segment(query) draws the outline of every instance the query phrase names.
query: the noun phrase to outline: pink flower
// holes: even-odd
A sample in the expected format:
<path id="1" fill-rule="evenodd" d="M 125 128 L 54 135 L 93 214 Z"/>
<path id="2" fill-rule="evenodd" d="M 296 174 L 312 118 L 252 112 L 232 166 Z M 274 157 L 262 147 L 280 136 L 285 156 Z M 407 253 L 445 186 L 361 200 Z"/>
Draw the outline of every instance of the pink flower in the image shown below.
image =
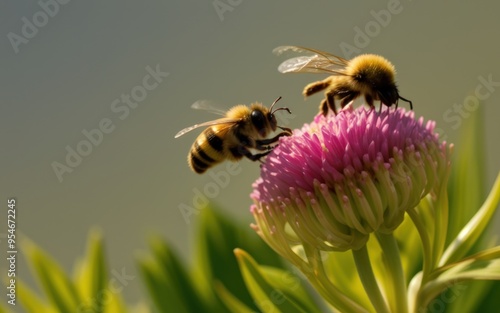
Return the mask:
<path id="1" fill-rule="evenodd" d="M 273 248 L 282 249 L 284 245 L 307 243 L 323 251 L 357 249 L 363 246 L 373 231 L 390 233 L 400 225 L 407 210 L 416 206 L 423 197 L 427 195 L 444 174 L 450 152 L 445 143 L 439 143 L 438 135 L 434 133 L 434 121 L 423 122 L 423 117 L 415 121 L 413 111 L 407 112 L 402 108 L 380 111 L 360 107 L 356 109 L 346 108 L 336 115 L 316 116 L 313 122 L 305 125 L 299 130 L 295 130 L 292 136 L 280 138 L 279 145 L 270 153 L 261 169 L 261 176 L 253 185 L 251 196 L 254 202 L 251 209 L 257 224 L 252 226 Z"/>

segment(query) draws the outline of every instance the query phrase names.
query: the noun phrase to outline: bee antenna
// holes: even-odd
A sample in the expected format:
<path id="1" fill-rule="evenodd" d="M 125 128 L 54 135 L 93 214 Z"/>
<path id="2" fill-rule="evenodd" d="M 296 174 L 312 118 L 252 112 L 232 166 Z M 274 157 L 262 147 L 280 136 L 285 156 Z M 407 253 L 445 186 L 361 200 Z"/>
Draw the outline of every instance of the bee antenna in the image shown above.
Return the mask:
<path id="1" fill-rule="evenodd" d="M 291 113 L 291 111 L 287 108 L 278 108 L 273 111 L 272 110 L 274 106 L 282 97 L 280 95 L 272 104 L 269 109 L 269 111 L 270 111 L 272 115 L 277 111 L 282 110 L 286 110 L 290 115 Z"/>
<path id="2" fill-rule="evenodd" d="M 272 104 L 269 109 L 271 112 L 272 110 L 272 109 L 277 102 L 283 97 L 279 96 Z"/>
<path id="3" fill-rule="evenodd" d="M 280 107 L 282 108 L 278 108 L 271 112 L 271 113 L 273 116 L 275 112 L 281 110 L 285 110 L 290 114 L 292 114 L 290 110 L 289 109 L 285 107 Z"/>

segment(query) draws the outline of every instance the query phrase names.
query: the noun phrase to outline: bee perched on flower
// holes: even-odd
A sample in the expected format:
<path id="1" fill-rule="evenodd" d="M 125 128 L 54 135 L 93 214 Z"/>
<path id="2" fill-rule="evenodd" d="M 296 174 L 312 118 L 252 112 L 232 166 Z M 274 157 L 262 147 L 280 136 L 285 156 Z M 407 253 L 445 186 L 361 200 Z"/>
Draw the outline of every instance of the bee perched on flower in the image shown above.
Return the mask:
<path id="1" fill-rule="evenodd" d="M 399 99 L 408 102 L 411 109 L 413 108 L 411 101 L 400 96 L 395 80 L 395 68 L 388 60 L 381 56 L 372 54 L 362 54 L 350 60 L 319 50 L 295 46 L 279 46 L 272 51 L 279 56 L 286 51 L 293 51 L 306 54 L 301 56 L 292 58 L 283 62 L 277 69 L 282 73 L 326 73 L 332 75 L 323 80 L 308 84 L 303 91 L 305 98 L 325 89 L 325 96 L 320 105 L 320 113 L 325 115 L 331 110 L 336 114 L 335 98 L 339 100 L 342 108 L 359 96 L 364 96 L 366 102 L 370 107 L 374 107 L 374 100 L 380 100 L 380 111 L 383 104 L 389 107 L 393 105 L 397 108 Z"/>
<path id="2" fill-rule="evenodd" d="M 306 124 L 289 137 L 280 138 L 279 144 L 269 155 L 261 170 L 261 176 L 254 182 L 251 197 L 254 202 L 251 209 L 255 219 L 254 229 L 273 249 L 299 267 L 321 291 L 332 287 L 316 274 L 326 271 L 322 268 L 321 253 L 352 250 L 361 280 L 377 312 L 389 312 L 388 306 L 373 277 L 366 248 L 367 241 L 372 233 L 382 242 L 381 246 L 396 247 L 392 233 L 403 221 L 406 212 L 415 208 L 425 196 L 447 182 L 450 148 L 444 143 L 440 143 L 434 131 L 434 122 L 424 123 L 422 118 L 415 120 L 413 112 L 402 109 L 379 111 L 362 107 L 355 109 L 348 107 L 334 115 L 317 115 L 312 123 Z M 332 300 L 341 311 L 363 311 L 347 302 L 342 302 L 340 296 Z M 392 291 L 399 298 L 406 300 L 404 279 L 399 279 Z M 395 263 L 392 270 L 397 272 L 402 265 Z M 408 306 L 401 303 L 398 308 Z"/>

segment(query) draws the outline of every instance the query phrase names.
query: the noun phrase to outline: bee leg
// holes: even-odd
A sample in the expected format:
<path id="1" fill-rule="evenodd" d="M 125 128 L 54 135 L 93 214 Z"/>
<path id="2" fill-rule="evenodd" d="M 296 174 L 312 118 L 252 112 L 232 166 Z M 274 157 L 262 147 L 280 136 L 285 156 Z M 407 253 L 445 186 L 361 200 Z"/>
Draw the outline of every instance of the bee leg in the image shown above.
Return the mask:
<path id="1" fill-rule="evenodd" d="M 307 85 L 306 86 L 303 91 L 303 95 L 306 97 L 325 89 L 331 85 L 330 78 L 328 78 L 326 79 L 321 81 L 314 82 Z"/>
<path id="2" fill-rule="evenodd" d="M 328 105 L 326 99 L 326 98 L 322 100 L 319 106 L 319 112 L 324 116 L 326 116 L 327 115 L 329 110 Z"/>
<path id="3" fill-rule="evenodd" d="M 253 155 L 247 147 L 242 145 L 238 145 L 230 148 L 229 149 L 232 155 L 236 160 L 239 159 L 244 156 L 253 161 L 257 161 L 261 158 L 268 154 L 273 150 L 264 148 L 263 150 L 268 150 L 262 153 L 254 154 Z"/>
<path id="4" fill-rule="evenodd" d="M 290 136 L 291 134 L 291 129 L 287 128 L 281 128 L 285 130 L 285 131 L 278 134 L 275 137 L 267 139 L 260 140 L 256 140 L 255 143 L 255 149 L 262 150 L 271 150 L 273 149 L 265 146 L 267 146 L 278 141 L 280 137 L 285 136 Z"/>
<path id="5" fill-rule="evenodd" d="M 284 131 L 284 132 L 289 134 L 290 135 L 292 134 L 292 130 L 289 128 L 285 127 L 277 126 L 279 128 Z"/>
<path id="6" fill-rule="evenodd" d="M 327 114 L 329 109 L 331 109 L 334 113 L 336 116 L 337 112 L 335 104 L 335 94 L 333 91 L 329 91 L 325 93 L 325 98 L 322 102 L 320 107 L 323 114 L 325 117 Z"/>
<path id="7" fill-rule="evenodd" d="M 268 154 L 272 151 L 272 149 L 265 152 L 256 154 L 252 154 L 250 151 L 245 148 L 243 148 L 247 151 L 243 152 L 243 154 L 244 156 L 253 161 L 260 161 L 262 164 L 262 162 L 260 159 Z"/>
<path id="8" fill-rule="evenodd" d="M 365 94 L 365 99 L 366 105 L 367 103 L 369 107 L 373 109 L 374 107 L 374 101 L 372 96 L 368 94 Z"/>
<path id="9" fill-rule="evenodd" d="M 350 92 L 343 98 L 342 99 L 340 104 L 342 109 L 346 106 L 347 106 L 349 102 L 350 102 L 354 99 L 359 96 L 359 93 L 351 92 Z"/>

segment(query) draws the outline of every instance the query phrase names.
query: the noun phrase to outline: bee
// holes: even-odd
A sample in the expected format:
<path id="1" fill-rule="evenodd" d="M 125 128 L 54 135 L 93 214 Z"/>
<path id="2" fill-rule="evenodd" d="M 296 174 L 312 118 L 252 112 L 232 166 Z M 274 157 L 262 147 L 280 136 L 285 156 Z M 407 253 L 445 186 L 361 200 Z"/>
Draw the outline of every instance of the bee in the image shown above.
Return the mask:
<path id="1" fill-rule="evenodd" d="M 278 97 L 268 109 L 260 103 L 252 103 L 249 107 L 245 105 L 237 105 L 233 107 L 226 112 L 212 108 L 203 101 L 197 101 L 191 106 L 196 109 L 206 109 L 224 115 L 224 117 L 188 127 L 178 132 L 174 137 L 177 138 L 199 127 L 207 127 L 196 139 L 191 148 L 187 159 L 189 167 L 196 173 L 201 174 L 205 172 L 208 168 L 226 160 L 237 161 L 245 157 L 253 161 L 259 160 L 263 157 L 271 152 L 274 147 L 270 146 L 283 136 L 288 136 L 292 133 L 291 129 L 283 127 L 277 125 L 277 121 L 275 115 L 276 111 L 284 110 L 291 114 L 291 112 L 288 108 L 284 107 L 273 109 L 274 105 L 282 98 Z M 276 131 L 277 127 L 283 131 L 271 138 L 267 138 L 270 133 Z M 253 154 L 249 149 L 259 150 L 264 152 Z"/>
<path id="2" fill-rule="evenodd" d="M 301 53 L 305 52 L 307 55 L 297 57 L 286 60 L 277 68 L 280 73 L 326 73 L 331 75 L 326 79 L 308 84 L 303 91 L 303 95 L 306 97 L 326 89 L 325 96 L 320 105 L 320 113 L 326 116 L 330 108 L 336 114 L 335 98 L 340 100 L 340 105 L 343 109 L 347 104 L 356 98 L 363 95 L 367 104 L 373 108 L 375 99 L 380 101 L 380 111 L 383 104 L 389 107 L 393 105 L 397 108 L 399 99 L 409 103 L 411 109 L 413 109 L 412 102 L 400 96 L 395 81 L 395 68 L 388 60 L 379 55 L 367 54 L 360 55 L 350 60 L 325 52 L 313 49 L 295 46 L 279 46 L 272 51 L 278 55 L 289 50 Z"/>

